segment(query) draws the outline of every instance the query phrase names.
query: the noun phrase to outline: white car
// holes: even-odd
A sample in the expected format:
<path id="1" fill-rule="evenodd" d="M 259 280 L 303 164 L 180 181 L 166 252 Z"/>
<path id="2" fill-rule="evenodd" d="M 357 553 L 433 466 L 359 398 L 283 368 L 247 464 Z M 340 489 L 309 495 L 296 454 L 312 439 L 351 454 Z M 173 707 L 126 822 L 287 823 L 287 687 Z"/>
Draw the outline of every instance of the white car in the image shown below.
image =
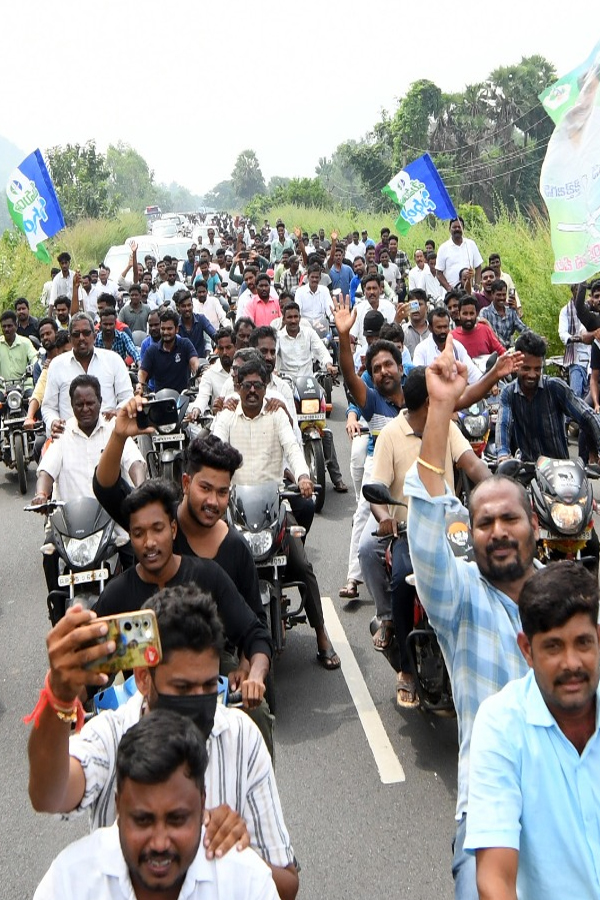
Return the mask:
<path id="1" fill-rule="evenodd" d="M 168 255 L 176 257 L 178 261 L 178 270 L 180 274 L 184 262 L 187 258 L 187 251 L 191 246 L 193 240 L 181 236 L 169 237 L 164 237 L 153 235 L 142 235 L 129 238 L 137 243 L 137 261 L 143 265 L 145 256 L 151 254 L 157 261 Z M 104 262 L 110 269 L 113 280 L 117 280 L 127 266 L 131 252 L 130 246 L 128 242 L 126 244 L 111 246 L 104 258 Z"/>

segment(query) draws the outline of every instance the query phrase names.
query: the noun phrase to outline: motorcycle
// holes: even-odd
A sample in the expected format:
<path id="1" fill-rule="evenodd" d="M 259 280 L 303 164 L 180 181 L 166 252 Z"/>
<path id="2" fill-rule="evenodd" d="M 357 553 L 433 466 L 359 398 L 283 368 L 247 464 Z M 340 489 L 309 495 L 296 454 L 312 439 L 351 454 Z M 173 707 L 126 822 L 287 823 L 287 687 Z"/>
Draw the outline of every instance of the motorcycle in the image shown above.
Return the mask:
<path id="1" fill-rule="evenodd" d="M 94 497 L 82 497 L 68 502 L 50 500 L 43 506 L 26 506 L 25 511 L 47 512 L 50 531 L 47 542 L 43 545 L 44 567 L 49 592 L 47 600 L 49 617 L 53 626 L 65 615 L 66 609 L 79 602 L 86 608 L 92 608 L 97 601 L 107 580 L 119 570 L 118 547 L 128 542 L 124 536 L 121 540 L 115 533 L 115 523 Z"/>
<path id="2" fill-rule="evenodd" d="M 457 424 L 462 434 L 469 442 L 473 451 L 481 459 L 487 449 L 490 432 L 490 411 L 486 400 L 480 400 L 469 407 L 458 411 Z M 471 484 L 463 469 L 456 467 L 455 474 L 456 495 L 467 508 L 468 506 L 471 489 Z"/>
<path id="3" fill-rule="evenodd" d="M 594 536 L 593 515 L 595 504 L 590 480 L 595 480 L 600 477 L 592 468 L 584 466 L 580 459 L 555 459 L 541 455 L 536 462 L 513 459 L 506 460 L 498 465 L 498 473 L 514 478 L 528 489 L 533 509 L 537 516 L 540 528 L 538 543 L 538 554 L 540 561 L 545 562 L 558 559 L 573 559 L 581 561 L 586 567 L 595 570 L 598 564 L 597 556 L 582 556 L 582 552 Z"/>
<path id="4" fill-rule="evenodd" d="M 255 485 L 236 485 L 232 488 L 228 510 L 228 521 L 246 540 L 258 570 L 261 598 L 267 618 L 276 656 L 280 656 L 285 647 L 287 630 L 306 621 L 304 609 L 306 587 L 302 582 L 285 580 L 285 573 L 289 550 L 289 538 L 296 539 L 304 537 L 305 529 L 296 525 L 288 525 L 287 518 L 289 507 L 286 501 L 297 495 L 298 489 L 295 485 L 283 490 L 277 482 L 268 482 Z M 272 667 L 267 687 L 269 695 L 268 703 L 274 713 L 274 688 Z M 299 591 L 300 601 L 295 608 L 286 592 L 295 587 Z"/>
<path id="5" fill-rule="evenodd" d="M 325 456 L 323 444 L 323 433 L 326 427 L 326 403 L 325 394 L 316 376 L 297 376 L 294 386 L 294 397 L 298 422 L 302 436 L 304 454 L 308 467 L 310 477 L 313 482 L 325 486 L 326 469 Z M 315 493 L 315 512 L 321 512 L 325 499 L 325 490 Z"/>
<path id="6" fill-rule="evenodd" d="M 27 492 L 27 470 L 34 457 L 35 436 L 42 428 L 41 422 L 36 428 L 24 430 L 23 426 L 28 410 L 30 390 L 26 387 L 26 383 L 31 374 L 31 370 L 29 366 L 21 379 L 11 380 L 0 379 L 0 455 L 5 466 L 10 469 L 16 469 L 18 478 L 19 489 L 22 495 Z"/>
<path id="7" fill-rule="evenodd" d="M 309 322 L 331 355 L 334 364 L 337 364 L 338 353 L 337 344 L 335 337 L 334 327 L 326 316 L 315 317 L 317 318 L 307 317 L 303 318 Z M 330 404 L 331 394 L 327 394 L 328 404 Z M 328 408 L 328 414 L 331 412 Z"/>
<path id="8" fill-rule="evenodd" d="M 443 655 L 433 628 L 415 590 L 414 601 L 414 626 L 406 640 L 406 646 L 421 708 L 425 711 L 440 714 L 452 713 L 454 709 L 450 679 Z M 464 513 L 449 513 L 446 518 L 446 536 L 455 555 L 470 561 L 473 557 L 473 548 L 470 534 L 468 514 Z M 405 505 L 400 501 L 394 500 L 386 486 L 380 483 L 363 484 L 363 495 L 368 502 L 383 505 Z M 389 645 L 383 652 L 394 669 L 400 671 L 400 650 L 395 634 Z M 383 562 L 391 578 L 392 562 L 391 544 L 395 537 L 390 535 L 381 539 L 386 546 L 383 556 Z M 371 635 L 376 632 L 381 622 L 375 616 L 370 625 Z M 398 530 L 401 535 L 406 532 L 406 524 L 400 523 Z M 415 585 L 414 575 L 408 575 L 406 582 Z"/>
<path id="9" fill-rule="evenodd" d="M 175 400 L 176 410 L 172 421 L 159 425 L 152 435 L 140 435 L 137 439 L 140 451 L 145 459 L 150 477 L 167 479 L 175 484 L 179 491 L 181 487 L 181 477 L 183 473 L 185 461 L 185 447 L 189 439 L 184 424 L 188 407 L 196 393 L 195 389 L 187 389 L 181 394 L 172 389 L 164 388 L 154 394 L 150 394 L 148 399 L 161 400 Z"/>

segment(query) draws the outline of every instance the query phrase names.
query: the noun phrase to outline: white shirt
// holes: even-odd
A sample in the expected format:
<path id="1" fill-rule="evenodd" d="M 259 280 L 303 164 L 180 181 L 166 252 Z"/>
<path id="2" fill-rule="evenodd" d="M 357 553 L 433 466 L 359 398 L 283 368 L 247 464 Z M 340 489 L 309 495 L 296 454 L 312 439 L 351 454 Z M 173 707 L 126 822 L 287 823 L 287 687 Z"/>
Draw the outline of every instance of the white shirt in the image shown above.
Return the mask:
<path id="1" fill-rule="evenodd" d="M 433 298 L 434 301 L 439 299 L 444 300 L 446 293 L 446 289 L 441 284 L 435 275 L 430 270 L 429 266 L 426 266 L 425 271 L 425 280 L 424 290 L 426 291 L 428 298 Z"/>
<path id="2" fill-rule="evenodd" d="M 400 270 L 396 263 L 390 262 L 387 268 L 380 264 L 379 267 L 379 271 L 383 276 L 386 282 L 395 290 L 397 282 L 400 278 Z"/>
<path id="3" fill-rule="evenodd" d="M 58 296 L 66 296 L 71 301 L 72 297 L 74 272 L 69 269 L 69 273 L 66 278 L 62 275 L 62 271 L 57 274 L 52 280 L 49 298 L 49 306 L 53 306 Z"/>
<path id="4" fill-rule="evenodd" d="M 366 343 L 363 332 L 364 328 L 364 319 L 367 313 L 374 310 L 368 300 L 364 299 L 359 302 L 355 306 L 357 314 L 356 319 L 349 333 L 362 343 Z M 383 315 L 387 323 L 393 323 L 396 315 L 396 307 L 388 300 L 380 296 L 377 310 Z"/>
<path id="5" fill-rule="evenodd" d="M 247 714 L 218 704 L 213 728 L 207 744 L 208 762 L 205 779 L 207 810 L 226 803 L 243 817 L 250 835 L 250 843 L 260 856 L 277 866 L 286 866 L 293 862 L 294 856 L 284 821 L 271 759 L 261 734 Z M 102 712 L 87 722 L 80 733 L 69 738 L 69 754 L 81 763 L 86 783 L 85 792 L 80 806 L 62 818 L 70 820 L 88 809 L 91 829 L 100 828 L 115 822 L 116 752 L 123 734 L 140 719 L 143 697 L 138 691 L 118 709 Z"/>
<path id="6" fill-rule="evenodd" d="M 334 363 L 325 346 L 312 327 L 301 328 L 296 338 L 290 336 L 286 328 L 277 331 L 277 369 L 295 378 L 301 375 L 313 375 L 313 359 L 317 360 L 323 368 Z"/>
<path id="7" fill-rule="evenodd" d="M 200 381 L 198 393 L 191 407 L 192 409 L 197 408 L 202 414 L 210 407 L 212 403 L 221 393 L 223 385 L 229 376 L 229 372 L 224 370 L 220 359 L 204 370 Z"/>
<path id="8" fill-rule="evenodd" d="M 74 415 L 66 423 L 64 433 L 49 445 L 38 466 L 38 472 L 43 471 L 52 477 L 55 483 L 56 498 L 66 502 L 83 497 L 93 497 L 93 474 L 115 425 L 115 419 L 108 421 L 101 414 L 91 435 L 87 436 L 80 428 Z M 143 462 L 143 458 L 135 443 L 131 438 L 127 438 L 121 459 L 121 475 L 130 485 L 129 471 L 134 462 Z"/>
<path id="9" fill-rule="evenodd" d="M 365 246 L 363 242 L 359 241 L 356 245 L 353 241 L 346 247 L 344 255 L 346 259 L 350 260 L 351 265 L 357 256 L 363 257 L 364 259 L 365 253 Z"/>
<path id="10" fill-rule="evenodd" d="M 201 314 L 205 316 L 216 330 L 221 326 L 232 327 L 229 319 L 226 318 L 225 312 L 219 301 L 214 295 L 208 294 L 204 303 L 200 303 L 196 297 L 193 297 L 193 312 L 197 314 Z"/>
<path id="11" fill-rule="evenodd" d="M 174 294 L 179 290 L 186 290 L 185 285 L 181 282 L 176 280 L 174 284 L 170 285 L 167 281 L 163 282 L 158 289 L 159 298 L 161 303 L 171 303 Z"/>
<path id="12" fill-rule="evenodd" d="M 272 373 L 265 395 L 266 399 L 278 399 L 285 403 L 286 408 L 293 423 L 294 434 L 298 443 L 302 446 L 302 435 L 299 427 L 293 392 L 291 386 L 287 381 Z M 232 375 L 230 375 L 225 382 L 222 390 L 220 396 L 226 398 L 233 396 L 240 398 L 234 387 Z"/>
<path id="13" fill-rule="evenodd" d="M 419 343 L 415 348 L 413 355 L 413 362 L 415 366 L 428 366 L 440 355 L 441 351 L 430 334 L 427 338 Z M 462 362 L 466 365 L 468 374 L 468 383 L 472 384 L 480 380 L 482 374 L 473 362 L 464 347 L 456 340 L 453 346 L 455 358 Z"/>
<path id="14" fill-rule="evenodd" d="M 97 300 L 99 293 L 97 286 L 92 286 L 88 294 L 83 288 L 79 288 L 79 301 L 83 303 L 83 307 L 84 311 L 94 316 L 97 314 Z"/>
<path id="15" fill-rule="evenodd" d="M 574 344 L 574 362 L 579 365 L 587 369 L 591 360 L 591 344 L 584 344 L 582 341 Z M 569 308 L 570 304 L 566 304 L 561 310 L 559 314 L 558 332 L 562 343 L 566 346 L 568 340 L 571 335 L 569 329 Z M 575 336 L 579 335 L 587 331 L 577 316 L 575 308 L 573 303 L 572 310 L 572 315 L 574 319 L 575 329 Z"/>
<path id="16" fill-rule="evenodd" d="M 437 252 L 436 269 L 442 272 L 452 288 L 459 282 L 459 277 L 461 269 L 471 267 L 475 269 L 482 264 L 482 258 L 479 250 L 474 241 L 463 236 L 462 242 L 459 246 L 450 239 L 441 244 Z"/>
<path id="17" fill-rule="evenodd" d="M 333 309 L 331 294 L 325 286 L 318 284 L 316 292 L 312 292 L 307 282 L 297 288 L 295 296 L 295 302 L 299 304 L 301 316 L 313 319 L 324 317 L 328 318 Z"/>
<path id="18" fill-rule="evenodd" d="M 422 269 L 416 265 L 409 270 L 409 279 L 408 283 L 410 291 L 417 288 L 426 290 L 426 278 L 427 272 L 430 272 L 429 268 L 426 264 Z"/>
<path id="19" fill-rule="evenodd" d="M 52 422 L 56 419 L 68 420 L 73 414 L 69 392 L 70 383 L 77 375 L 86 373 L 82 365 L 75 359 L 73 350 L 54 358 L 49 365 L 47 383 L 41 410 L 43 419 L 49 435 Z M 95 348 L 87 370 L 87 374 L 95 376 L 100 382 L 102 398 L 102 410 L 114 409 L 133 396 L 133 389 L 126 365 L 120 356 L 111 350 Z"/>
<path id="20" fill-rule="evenodd" d="M 35 892 L 33 900 L 129 900 L 135 900 L 135 893 L 121 848 L 118 826 L 103 828 L 71 844 L 57 856 Z M 179 900 L 275 900 L 278 896 L 270 869 L 250 847 L 242 851 L 232 850 L 220 859 L 208 861 L 202 839 L 197 854 L 188 869 L 179 894 Z"/>
<path id="21" fill-rule="evenodd" d="M 95 286 L 97 290 L 99 295 L 103 293 L 111 294 L 116 301 L 119 297 L 119 288 L 117 283 L 109 278 L 106 283 L 107 284 L 103 284 L 99 278 Z"/>

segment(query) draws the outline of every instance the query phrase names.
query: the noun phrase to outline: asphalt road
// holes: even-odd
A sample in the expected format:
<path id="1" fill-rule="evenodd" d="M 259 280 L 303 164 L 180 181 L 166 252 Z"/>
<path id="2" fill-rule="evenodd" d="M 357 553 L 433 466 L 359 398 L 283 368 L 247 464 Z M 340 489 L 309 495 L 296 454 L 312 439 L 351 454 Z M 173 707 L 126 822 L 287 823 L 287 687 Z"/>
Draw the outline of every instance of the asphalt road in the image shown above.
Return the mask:
<path id="1" fill-rule="evenodd" d="M 419 900 L 453 897 L 450 868 L 456 783 L 456 720 L 430 717 L 415 711 L 398 712 L 394 705 L 395 675 L 383 657 L 372 650 L 368 625 L 374 609 L 363 587 L 359 601 L 348 604 L 338 598 L 339 587 L 345 583 L 354 494 L 336 495 L 329 486 L 323 514 L 317 516 L 306 544 L 324 597 L 330 597 L 391 747 L 404 772 L 405 781 L 384 785 L 343 672 L 326 672 L 316 663 L 316 642 L 307 624 L 293 629 L 277 668 L 276 774 L 286 820 L 302 870 L 300 896 L 312 900 L 325 897 L 381 899 L 400 896 Z M 0 796 L 0 880 L 2 896 L 14 900 L 29 898 L 58 850 L 87 831 L 87 820 L 67 823 L 32 812 L 27 793 L 27 728 L 21 718 L 34 707 L 46 668 L 44 637 L 48 628 L 41 561 L 42 523 L 34 514 L 25 514 L 14 474 L 0 470 L 0 507 L 4 534 L 0 602 L 0 754 L 2 778 Z M 349 447 L 343 426 L 344 395 L 339 387 L 335 394 L 336 407 L 330 421 L 345 481 L 350 485 Z M 29 496 L 33 493 L 34 477 L 31 473 Z"/>

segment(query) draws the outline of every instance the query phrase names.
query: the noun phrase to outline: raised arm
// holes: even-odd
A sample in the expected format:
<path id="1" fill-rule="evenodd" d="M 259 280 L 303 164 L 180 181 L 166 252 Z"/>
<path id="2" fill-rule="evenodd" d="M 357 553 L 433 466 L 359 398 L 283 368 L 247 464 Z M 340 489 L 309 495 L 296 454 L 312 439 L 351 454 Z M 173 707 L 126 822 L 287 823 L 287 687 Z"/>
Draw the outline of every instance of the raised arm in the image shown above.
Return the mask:
<path id="1" fill-rule="evenodd" d="M 361 407 L 365 405 L 367 398 L 367 387 L 365 383 L 355 372 L 353 357 L 350 340 L 350 331 L 356 318 L 356 309 L 350 310 L 350 297 L 341 298 L 341 294 L 339 299 L 334 301 L 334 317 L 339 336 L 340 365 L 344 379 L 356 403 Z"/>

